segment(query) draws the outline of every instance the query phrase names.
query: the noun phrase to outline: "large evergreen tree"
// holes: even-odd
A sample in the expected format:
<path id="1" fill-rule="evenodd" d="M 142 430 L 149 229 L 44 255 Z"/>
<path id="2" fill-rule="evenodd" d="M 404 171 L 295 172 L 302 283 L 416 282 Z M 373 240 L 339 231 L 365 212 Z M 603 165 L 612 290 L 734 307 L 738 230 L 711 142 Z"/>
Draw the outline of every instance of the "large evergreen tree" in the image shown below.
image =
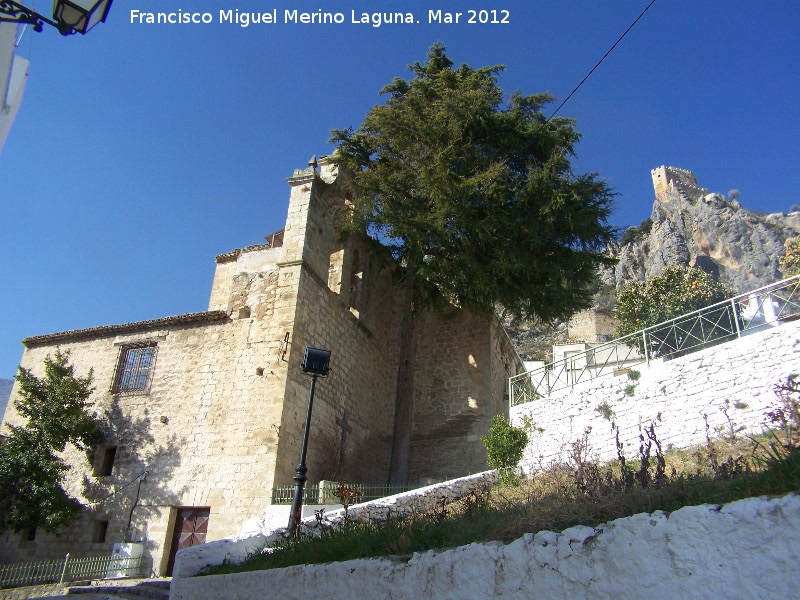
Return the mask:
<path id="1" fill-rule="evenodd" d="M 337 162 L 352 174 L 353 206 L 349 228 L 371 231 L 387 244 L 402 266 L 407 311 L 404 319 L 390 482 L 404 482 L 407 478 L 411 426 L 415 340 L 414 314 L 423 304 L 439 307 L 451 304 L 487 314 L 499 304 L 516 316 L 561 319 L 590 304 L 590 286 L 598 267 L 611 261 L 602 251 L 615 234 L 606 221 L 612 209 L 613 191 L 594 174 L 575 175 L 571 162 L 579 136 L 571 119 L 547 119 L 541 110 L 553 99 L 547 94 L 524 96 L 516 92 L 506 101 L 497 79 L 502 66 L 474 69 L 466 65 L 455 68 L 440 44 L 432 46 L 426 64 L 413 63 L 411 80 L 397 78 L 381 91 L 389 96 L 386 103 L 372 108 L 358 129 L 334 130 Z"/>
<path id="2" fill-rule="evenodd" d="M 19 397 L 14 403 L 18 413 L 28 420 L 24 426 L 8 425 L 11 435 L 0 443 L 0 531 L 41 528 L 53 532 L 79 518 L 82 504 L 66 492 L 62 486 L 65 472 L 70 468 L 59 455 L 70 443 L 80 450 L 91 448 L 101 440 L 99 421 L 89 412 L 91 405 L 89 398 L 93 391 L 91 370 L 85 377 L 76 377 L 67 352 L 57 351 L 54 357 L 47 356 L 44 362 L 45 374 L 43 378 L 36 377 L 30 370 L 20 368 L 16 377 Z"/>

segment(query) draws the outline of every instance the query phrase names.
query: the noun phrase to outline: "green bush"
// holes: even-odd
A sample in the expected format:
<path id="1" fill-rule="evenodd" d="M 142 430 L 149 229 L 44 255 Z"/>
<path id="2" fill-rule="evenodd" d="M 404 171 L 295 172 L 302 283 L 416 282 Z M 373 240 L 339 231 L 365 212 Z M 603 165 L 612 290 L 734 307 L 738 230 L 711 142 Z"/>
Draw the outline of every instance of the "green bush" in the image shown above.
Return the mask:
<path id="1" fill-rule="evenodd" d="M 488 434 L 480 439 L 487 449 L 488 461 L 489 466 L 496 469 L 506 469 L 515 467 L 519 464 L 528 441 L 528 435 L 524 429 L 513 427 L 503 415 L 496 415 L 492 420 Z"/>
<path id="2" fill-rule="evenodd" d="M 642 282 L 632 282 L 621 287 L 618 292 L 617 325 L 617 336 L 621 337 L 720 302 L 734 295 L 734 291 L 701 269 L 674 266 L 665 268 L 661 275 Z M 683 339 L 679 333 L 668 326 L 663 330 L 651 331 L 652 339 L 660 340 L 659 349 L 651 348 L 652 355 L 669 354 L 680 348 L 684 350 L 694 344 L 692 339 Z M 707 334 L 707 341 L 737 331 L 726 308 L 721 306 L 717 314 L 707 314 L 707 321 L 717 324 L 717 331 Z M 629 343 L 641 345 L 641 341 L 637 339 Z M 682 327 L 689 328 L 692 324 L 687 321 Z"/>
<path id="3" fill-rule="evenodd" d="M 629 227 L 623 234 L 620 240 L 620 246 L 624 246 L 631 243 L 639 241 L 645 237 L 652 230 L 652 220 L 649 218 L 640 223 L 639 227 Z"/>

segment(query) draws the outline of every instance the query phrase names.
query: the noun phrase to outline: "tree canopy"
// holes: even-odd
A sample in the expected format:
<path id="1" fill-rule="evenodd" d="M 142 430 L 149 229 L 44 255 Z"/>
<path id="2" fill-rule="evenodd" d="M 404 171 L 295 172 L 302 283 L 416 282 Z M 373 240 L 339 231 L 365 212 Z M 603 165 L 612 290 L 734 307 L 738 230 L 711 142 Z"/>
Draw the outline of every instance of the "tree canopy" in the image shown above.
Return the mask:
<path id="1" fill-rule="evenodd" d="M 89 398 L 93 391 L 91 370 L 85 377 L 76 377 L 67 352 L 57 350 L 54 357 L 47 356 L 44 361 L 45 375 L 41 379 L 28 370 L 20 367 L 17 377 L 19 397 L 14 403 L 18 413 L 28 420 L 24 426 L 8 425 L 11 435 L 0 443 L 0 531 L 41 528 L 53 532 L 79 518 L 82 504 L 66 492 L 62 485 L 68 466 L 59 455 L 70 443 L 80 450 L 90 449 L 101 440 L 100 425 L 95 416 L 89 413 L 91 406 Z"/>
<path id="2" fill-rule="evenodd" d="M 388 101 L 371 109 L 358 129 L 333 130 L 331 141 L 338 147 L 334 159 L 352 174 L 353 208 L 349 227 L 377 235 L 393 252 L 416 287 L 418 300 L 435 306 L 450 303 L 487 313 L 499 303 L 515 315 L 548 319 L 564 318 L 590 303 L 589 287 L 599 266 L 613 261 L 601 251 L 615 234 L 606 221 L 612 209 L 614 192 L 594 173 L 575 175 L 571 163 L 579 136 L 572 119 L 558 118 L 548 121 L 541 110 L 554 99 L 547 94 L 524 95 L 514 92 L 506 102 L 498 81 L 501 65 L 474 69 L 464 64 L 456 69 L 440 43 L 431 47 L 426 64 L 411 64 L 412 80 L 397 78 L 381 90 Z"/>
<path id="3" fill-rule="evenodd" d="M 734 295 L 734 290 L 699 268 L 673 266 L 665 268 L 662 274 L 641 282 L 631 282 L 619 288 L 617 298 L 617 336 L 621 337 L 656 325 L 720 302 Z M 695 320 L 691 318 L 651 331 L 650 338 L 652 346 L 647 349 L 651 356 L 676 354 L 713 340 L 724 339 L 736 332 L 736 325 L 726 305 L 707 314 L 705 327 L 707 331 L 703 334 Z M 644 352 L 641 338 L 637 336 L 627 343 Z"/>

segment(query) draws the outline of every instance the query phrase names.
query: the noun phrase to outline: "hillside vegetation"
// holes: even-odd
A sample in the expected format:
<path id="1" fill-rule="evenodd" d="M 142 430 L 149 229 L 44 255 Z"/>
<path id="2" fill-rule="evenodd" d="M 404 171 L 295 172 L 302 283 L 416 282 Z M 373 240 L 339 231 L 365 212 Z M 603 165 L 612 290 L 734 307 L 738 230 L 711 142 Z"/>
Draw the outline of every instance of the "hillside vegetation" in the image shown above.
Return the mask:
<path id="1" fill-rule="evenodd" d="M 800 490 L 800 377 L 794 376 L 776 387 L 776 405 L 765 417 L 765 434 L 755 437 L 734 433 L 718 439 L 708 434 L 706 445 L 679 451 L 664 451 L 658 438 L 656 422 L 642 428 L 637 461 L 626 459 L 618 442 L 618 460 L 602 465 L 593 459 L 586 437 L 573 442 L 568 463 L 551 465 L 530 479 L 503 477 L 504 484 L 484 487 L 453 504 L 442 503 L 431 511 L 398 518 L 375 521 L 346 520 L 343 526 L 326 525 L 323 514 L 318 515 L 319 526 L 297 536 L 283 538 L 277 545 L 239 565 L 226 565 L 213 569 L 209 574 L 229 573 L 391 555 L 406 557 L 415 552 L 496 540 L 507 543 L 525 534 L 546 530 L 559 531 L 577 525 L 595 526 L 622 517 L 659 510 L 669 512 L 691 504 L 720 504 L 752 496 L 779 495 Z"/>

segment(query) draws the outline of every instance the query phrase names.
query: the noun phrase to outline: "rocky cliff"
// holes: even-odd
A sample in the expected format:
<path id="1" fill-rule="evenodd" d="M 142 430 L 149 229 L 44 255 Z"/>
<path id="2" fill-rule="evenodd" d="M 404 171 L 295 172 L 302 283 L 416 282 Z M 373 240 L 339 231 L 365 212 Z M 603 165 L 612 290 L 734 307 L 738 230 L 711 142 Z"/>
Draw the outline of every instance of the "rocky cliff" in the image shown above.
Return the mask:
<path id="1" fill-rule="evenodd" d="M 616 307 L 616 288 L 628 282 L 657 276 L 669 265 L 697 266 L 715 275 L 738 293 L 744 293 L 783 278 L 778 269 L 778 258 L 784 255 L 784 243 L 786 239 L 800 234 L 800 211 L 766 215 L 747 210 L 735 199 L 727 200 L 721 195 L 700 187 L 693 172 L 681 169 L 662 166 L 652 171 L 655 199 L 651 215 L 638 227 L 628 228 L 620 242 L 608 250 L 620 261 L 614 266 L 601 271 L 591 313 L 612 315 Z M 574 327 L 573 321 L 587 316 L 579 313 L 569 324 L 561 323 L 554 325 L 507 319 L 505 326 L 517 350 L 524 359 L 551 360 L 550 349 L 553 344 L 602 341 L 615 333 L 611 318 L 606 319 L 592 332 Z"/>
<path id="2" fill-rule="evenodd" d="M 777 267 L 786 238 L 800 234 L 800 212 L 780 213 L 765 215 L 747 210 L 735 199 L 727 200 L 721 195 L 698 187 L 693 173 L 671 167 L 661 167 L 652 171 L 656 197 L 650 218 L 639 227 L 627 231 L 620 246 L 614 249 L 619 263 L 601 272 L 601 279 L 606 286 L 618 286 L 633 280 L 642 280 L 658 275 L 669 265 L 698 266 L 711 273 L 741 293 L 782 279 Z"/>

